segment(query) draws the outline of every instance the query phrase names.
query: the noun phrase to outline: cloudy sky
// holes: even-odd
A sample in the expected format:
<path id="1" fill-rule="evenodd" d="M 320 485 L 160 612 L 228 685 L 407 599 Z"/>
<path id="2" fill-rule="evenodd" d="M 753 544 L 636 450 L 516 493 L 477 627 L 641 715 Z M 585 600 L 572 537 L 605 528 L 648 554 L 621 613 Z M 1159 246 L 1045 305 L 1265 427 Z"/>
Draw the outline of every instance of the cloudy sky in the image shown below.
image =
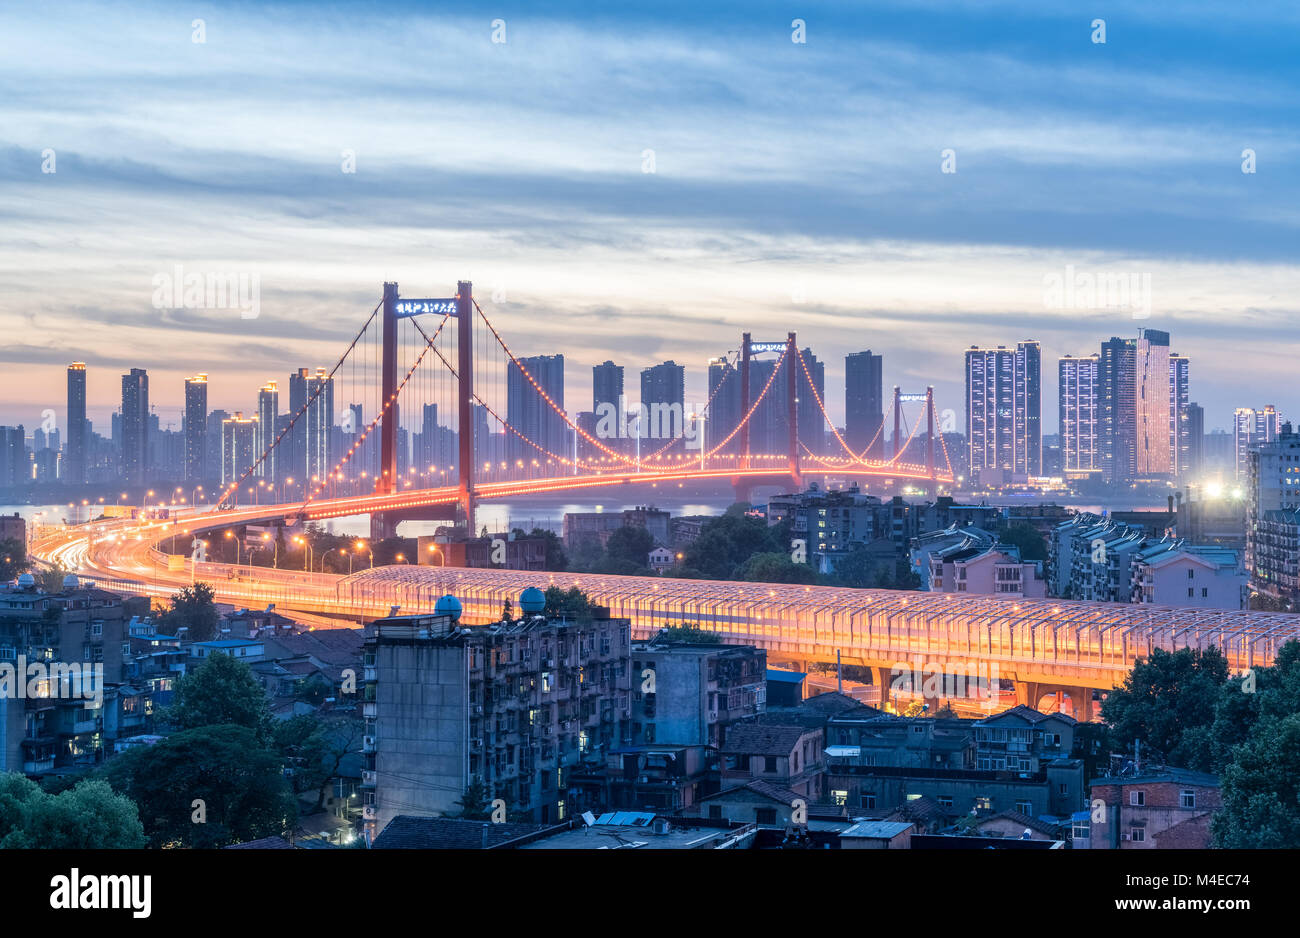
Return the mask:
<path id="1" fill-rule="evenodd" d="M 1206 427 L 1227 427 L 1231 407 L 1272 403 L 1300 417 L 1296 372 L 1300 302 L 1300 9 L 1291 4 L 981 2 L 836 4 L 796 2 L 563 4 L 531 2 L 498 5 L 422 4 L 7 4 L 0 22 L 0 423 L 36 425 L 46 407 L 63 416 L 65 363 L 88 362 L 92 418 L 104 433 L 126 369 L 145 366 L 163 425 L 178 419 L 184 375 L 211 373 L 210 406 L 251 411 L 258 386 L 299 366 L 331 365 L 393 279 L 407 296 L 448 296 L 466 278 L 518 354 L 565 353 L 570 410 L 590 407 L 591 365 L 612 357 L 634 373 L 667 357 L 687 365 L 688 398 L 702 400 L 706 359 L 737 347 L 742 330 L 772 341 L 792 330 L 827 363 L 828 408 L 843 420 L 843 355 L 866 348 L 885 354 L 885 383 L 919 391 L 932 382 L 939 405 L 960 411 L 962 349 L 1034 338 L 1044 343 L 1044 429 L 1056 430 L 1055 359 L 1149 327 L 1167 330 L 1192 364 L 1192 398 L 1207 407 Z M 243 320 L 236 309 L 155 309 L 153 278 L 181 264 L 185 272 L 258 274 L 261 315 Z M 1066 273 L 1149 276 L 1151 308 L 1052 308 L 1045 283 Z M 792 20 L 804 20 L 806 43 L 792 42 Z"/>

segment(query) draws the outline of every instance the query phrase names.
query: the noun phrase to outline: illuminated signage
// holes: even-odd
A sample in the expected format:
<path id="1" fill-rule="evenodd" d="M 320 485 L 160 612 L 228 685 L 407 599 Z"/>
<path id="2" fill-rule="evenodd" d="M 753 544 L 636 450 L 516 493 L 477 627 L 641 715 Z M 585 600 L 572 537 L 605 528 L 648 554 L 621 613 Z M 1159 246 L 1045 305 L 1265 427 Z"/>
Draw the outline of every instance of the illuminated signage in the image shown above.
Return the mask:
<path id="1" fill-rule="evenodd" d="M 406 318 L 428 313 L 447 314 L 452 314 L 456 312 L 456 297 L 446 299 L 403 299 L 395 302 L 395 317 L 400 318 Z"/>
<path id="2" fill-rule="evenodd" d="M 787 342 L 751 342 L 749 347 L 751 354 L 755 354 L 769 352 L 779 353 L 784 352 L 787 346 Z"/>
<path id="3" fill-rule="evenodd" d="M 900 393 L 898 397 L 900 402 L 904 403 L 913 402 L 923 402 L 927 400 L 927 395 L 923 393 Z"/>

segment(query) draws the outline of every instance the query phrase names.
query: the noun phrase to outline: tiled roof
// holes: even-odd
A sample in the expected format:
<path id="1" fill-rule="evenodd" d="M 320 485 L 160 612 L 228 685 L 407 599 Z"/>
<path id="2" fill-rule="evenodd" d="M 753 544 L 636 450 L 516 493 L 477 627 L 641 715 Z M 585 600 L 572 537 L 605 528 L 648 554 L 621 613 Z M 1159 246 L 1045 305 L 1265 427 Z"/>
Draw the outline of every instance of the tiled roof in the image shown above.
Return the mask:
<path id="1" fill-rule="evenodd" d="M 987 718 L 979 722 L 986 724 L 999 721 L 1009 716 L 1017 716 L 1032 724 L 1037 724 L 1054 717 L 1061 719 L 1074 726 L 1078 721 L 1064 713 L 1044 713 L 1025 705 L 1018 705 L 991 717 Z"/>
<path id="2" fill-rule="evenodd" d="M 455 818 L 425 817 L 400 815 L 393 818 L 373 841 L 372 849 L 482 849 L 484 845 L 484 830 L 487 829 L 487 846 L 491 847 L 543 829 L 544 825 L 521 823 L 492 823 Z"/>
<path id="3" fill-rule="evenodd" d="M 744 784 L 735 786 L 712 794 L 700 799 L 701 803 L 737 792 L 748 790 L 760 796 L 790 807 L 794 801 L 803 797 L 792 790 L 760 779 L 753 779 Z"/>
<path id="4" fill-rule="evenodd" d="M 282 837 L 273 836 L 228 846 L 224 849 L 293 849 L 291 844 Z"/>
<path id="5" fill-rule="evenodd" d="M 1007 810 L 980 820 L 980 826 L 988 822 L 1000 819 L 1010 820 L 1016 826 L 1030 829 L 1051 837 L 1058 837 L 1061 827 L 1012 810 Z"/>
<path id="6" fill-rule="evenodd" d="M 806 725 L 772 725 L 756 722 L 741 722 L 733 725 L 727 732 L 726 741 L 722 749 L 723 753 L 774 756 L 788 756 L 793 750 L 802 736 L 810 730 Z"/>

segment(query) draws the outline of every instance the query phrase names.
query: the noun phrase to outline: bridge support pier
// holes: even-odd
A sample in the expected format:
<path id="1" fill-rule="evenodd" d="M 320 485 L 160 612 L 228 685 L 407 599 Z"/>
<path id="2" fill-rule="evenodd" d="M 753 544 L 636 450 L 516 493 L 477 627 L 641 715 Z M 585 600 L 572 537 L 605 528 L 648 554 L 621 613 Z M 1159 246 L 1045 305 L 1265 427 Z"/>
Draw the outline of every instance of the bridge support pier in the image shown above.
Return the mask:
<path id="1" fill-rule="evenodd" d="M 398 519 L 385 512 L 377 512 L 370 515 L 370 538 L 372 542 L 382 540 L 396 536 L 397 532 Z"/>
<path id="2" fill-rule="evenodd" d="M 1037 682 L 1015 681 L 1014 685 L 1017 705 L 1023 705 L 1032 708 L 1036 708 L 1042 693 L 1042 685 Z"/>
<path id="3" fill-rule="evenodd" d="M 890 688 L 893 674 L 892 669 L 883 667 L 871 667 L 872 684 L 877 690 L 877 707 L 883 710 L 890 701 Z"/>

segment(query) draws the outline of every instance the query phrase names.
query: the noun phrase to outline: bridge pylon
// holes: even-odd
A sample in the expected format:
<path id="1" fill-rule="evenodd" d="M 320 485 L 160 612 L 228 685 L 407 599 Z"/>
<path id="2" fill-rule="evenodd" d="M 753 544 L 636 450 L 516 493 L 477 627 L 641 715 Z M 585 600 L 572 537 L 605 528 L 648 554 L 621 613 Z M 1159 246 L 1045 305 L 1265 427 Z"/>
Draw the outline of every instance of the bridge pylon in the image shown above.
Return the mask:
<path id="1" fill-rule="evenodd" d="M 458 503 L 465 520 L 467 536 L 475 536 L 475 502 L 473 480 L 475 457 L 473 406 L 473 350 L 472 337 L 474 306 L 471 281 L 458 281 L 456 304 L 458 351 L 457 355 L 458 385 Z"/>

